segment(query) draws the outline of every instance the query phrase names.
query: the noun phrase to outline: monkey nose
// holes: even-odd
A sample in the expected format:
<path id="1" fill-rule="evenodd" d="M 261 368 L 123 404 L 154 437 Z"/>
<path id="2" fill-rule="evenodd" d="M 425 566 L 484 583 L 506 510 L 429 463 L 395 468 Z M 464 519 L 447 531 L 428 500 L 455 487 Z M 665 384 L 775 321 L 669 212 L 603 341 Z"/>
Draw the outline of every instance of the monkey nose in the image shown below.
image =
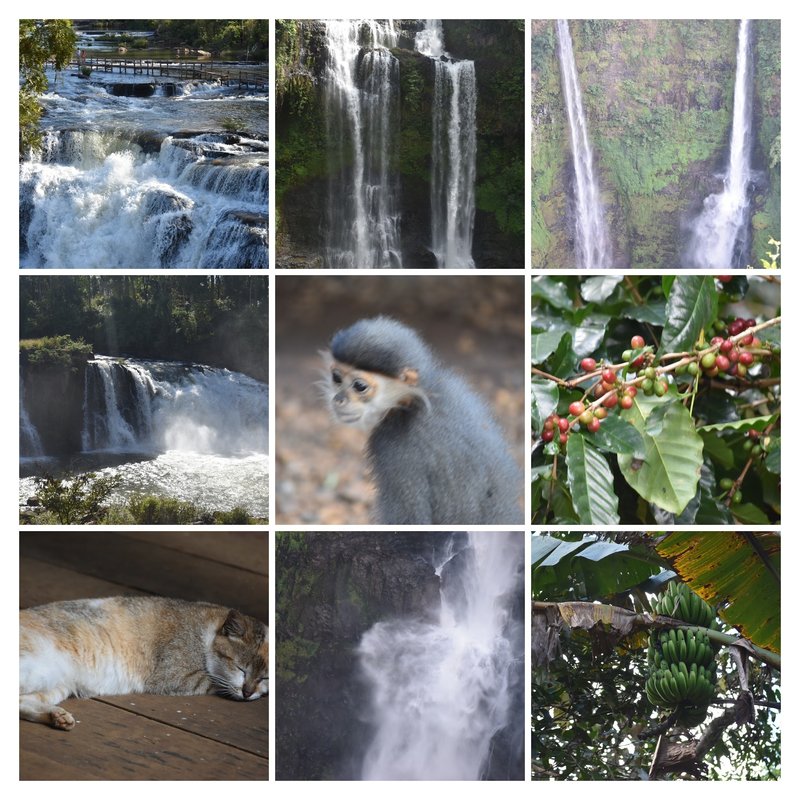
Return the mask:
<path id="1" fill-rule="evenodd" d="M 333 400 L 338 405 L 343 405 L 346 401 L 346 397 L 343 392 L 339 392 L 335 394 Z"/>

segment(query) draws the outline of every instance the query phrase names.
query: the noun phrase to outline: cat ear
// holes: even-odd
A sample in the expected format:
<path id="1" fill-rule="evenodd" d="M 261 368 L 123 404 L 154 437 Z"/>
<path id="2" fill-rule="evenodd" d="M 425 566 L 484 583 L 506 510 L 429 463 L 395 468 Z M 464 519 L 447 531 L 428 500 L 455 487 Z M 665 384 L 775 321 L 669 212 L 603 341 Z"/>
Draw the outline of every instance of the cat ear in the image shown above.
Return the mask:
<path id="1" fill-rule="evenodd" d="M 239 612 L 235 610 L 230 610 L 226 619 L 222 626 L 220 633 L 226 636 L 236 638 L 242 638 L 245 633 L 245 629 L 243 615 Z"/>

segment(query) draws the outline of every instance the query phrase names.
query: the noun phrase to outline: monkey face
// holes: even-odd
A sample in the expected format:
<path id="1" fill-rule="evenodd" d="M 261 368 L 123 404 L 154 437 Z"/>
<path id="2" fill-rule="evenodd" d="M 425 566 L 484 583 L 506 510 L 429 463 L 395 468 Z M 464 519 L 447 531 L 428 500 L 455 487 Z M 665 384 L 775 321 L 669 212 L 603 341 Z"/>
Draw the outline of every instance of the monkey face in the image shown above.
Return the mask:
<path id="1" fill-rule="evenodd" d="M 417 375 L 414 370 L 404 370 L 399 378 L 395 378 L 361 369 L 335 360 L 329 357 L 329 401 L 334 418 L 339 422 L 356 426 L 368 431 L 375 427 L 392 409 L 404 407 L 408 408 L 416 398 L 424 398 L 424 394 L 416 387 Z"/>

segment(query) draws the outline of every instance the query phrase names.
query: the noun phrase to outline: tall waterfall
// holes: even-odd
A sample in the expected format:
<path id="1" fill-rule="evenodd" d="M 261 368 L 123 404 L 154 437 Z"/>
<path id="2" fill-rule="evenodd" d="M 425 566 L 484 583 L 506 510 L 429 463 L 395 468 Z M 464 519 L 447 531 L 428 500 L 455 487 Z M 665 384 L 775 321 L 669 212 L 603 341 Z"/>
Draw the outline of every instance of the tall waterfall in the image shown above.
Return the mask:
<path id="1" fill-rule="evenodd" d="M 749 247 L 749 201 L 748 190 L 751 178 L 752 126 L 752 70 L 749 57 L 750 47 L 750 20 L 741 20 L 738 35 L 737 60 L 729 160 L 722 193 L 709 195 L 704 201 L 703 210 L 694 222 L 687 255 L 688 266 L 703 268 L 729 268 L 746 266 Z"/>
<path id="2" fill-rule="evenodd" d="M 362 779 L 476 780 L 486 777 L 499 736 L 504 730 L 521 750 L 522 735 L 521 708 L 517 708 L 522 665 L 522 622 L 513 615 L 514 604 L 519 602 L 522 590 L 523 550 L 521 537 L 515 533 L 473 532 L 466 535 L 452 534 L 446 551 L 435 569 L 440 578 L 441 605 L 436 623 L 397 619 L 378 622 L 363 636 L 357 652 L 370 697 L 369 720 L 375 730 L 362 764 Z M 523 775 L 505 774 L 503 778 L 519 778 Z"/>
<path id="3" fill-rule="evenodd" d="M 563 91 L 570 129 L 574 171 L 576 231 L 576 268 L 607 268 L 611 266 L 611 254 L 604 219 L 599 187 L 594 173 L 593 158 L 582 101 L 568 24 L 567 20 L 556 20 Z"/>
<path id="4" fill-rule="evenodd" d="M 86 368 L 82 441 L 84 451 L 157 452 L 176 450 L 218 454 L 267 451 L 268 399 L 265 385 L 245 375 L 222 369 L 176 362 L 119 361 L 106 357 L 99 357 L 89 362 Z"/>
<path id="5" fill-rule="evenodd" d="M 400 214 L 397 201 L 398 185 L 390 165 L 399 101 L 399 64 L 388 48 L 396 47 L 398 36 L 392 21 L 363 20 L 331 20 L 326 23 L 327 59 L 324 86 L 331 179 L 329 183 L 328 220 L 326 235 L 326 265 L 330 267 L 363 268 L 402 267 L 400 243 Z"/>
<path id="6" fill-rule="evenodd" d="M 432 248 L 439 268 L 475 268 L 472 253 L 472 240 L 475 211 L 476 142 L 476 110 L 477 100 L 475 66 L 471 60 L 455 61 L 445 52 L 441 20 L 426 20 L 423 30 L 417 33 L 415 42 L 416 50 L 434 60 L 435 78 L 433 113 L 432 169 L 431 184 L 431 222 Z"/>

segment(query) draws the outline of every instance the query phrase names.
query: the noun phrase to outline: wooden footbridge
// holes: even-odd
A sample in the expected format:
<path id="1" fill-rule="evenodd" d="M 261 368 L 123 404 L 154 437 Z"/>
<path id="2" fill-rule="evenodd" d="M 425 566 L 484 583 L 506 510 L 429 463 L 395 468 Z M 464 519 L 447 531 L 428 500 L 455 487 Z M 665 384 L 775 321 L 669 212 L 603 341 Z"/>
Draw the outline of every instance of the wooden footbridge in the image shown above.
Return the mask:
<path id="1" fill-rule="evenodd" d="M 135 59 L 99 57 L 88 57 L 84 59 L 74 59 L 69 66 L 77 70 L 86 67 L 95 72 L 147 75 L 185 80 L 217 81 L 227 85 L 250 86 L 267 89 L 268 85 L 268 65 L 244 69 L 237 65 L 224 62 L 182 62 L 174 60 Z"/>

